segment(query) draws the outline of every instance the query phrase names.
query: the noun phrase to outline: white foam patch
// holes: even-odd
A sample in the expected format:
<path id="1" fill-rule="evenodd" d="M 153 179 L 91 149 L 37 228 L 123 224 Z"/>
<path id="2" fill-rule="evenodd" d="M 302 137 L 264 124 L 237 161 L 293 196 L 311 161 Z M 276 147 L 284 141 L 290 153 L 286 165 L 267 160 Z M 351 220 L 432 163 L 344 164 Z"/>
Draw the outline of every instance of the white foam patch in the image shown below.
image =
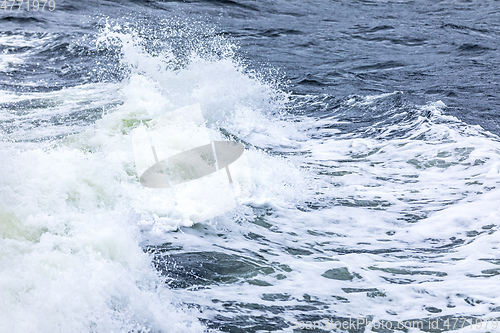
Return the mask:
<path id="1" fill-rule="evenodd" d="M 186 331 L 202 331 L 195 316 L 187 314 L 173 304 L 173 294 L 166 289 L 151 265 L 149 258 L 140 248 L 136 221 L 128 215 L 129 209 L 113 197 L 121 191 L 118 179 L 126 180 L 128 176 L 122 171 L 106 167 L 106 159 L 97 162 L 82 152 L 68 149 L 55 149 L 50 151 L 30 150 L 22 152 L 1 150 L 2 160 L 11 162 L 1 166 L 2 177 L 0 191 L 2 235 L 0 263 L 1 271 L 9 273 L 0 275 L 0 290 L 2 290 L 1 317 L 3 328 L 12 331 L 37 331 L 41 332 L 102 330 L 111 331 L 135 330 Z"/>
<path id="2" fill-rule="evenodd" d="M 272 273 L 258 275 L 256 279 L 263 282 L 257 287 L 244 281 L 231 285 L 218 285 L 202 291 L 183 291 L 183 299 L 204 298 L 205 316 L 209 317 L 230 310 L 240 313 L 273 316 L 273 306 L 289 306 L 281 316 L 288 321 L 309 315 L 322 318 L 344 317 L 363 318 L 373 315 L 373 320 L 423 320 L 440 316 L 491 318 L 499 305 L 497 276 L 499 271 L 497 258 L 499 217 L 498 164 L 500 157 L 500 142 L 494 135 L 441 114 L 444 104 L 437 102 L 421 107 L 422 112 L 430 112 L 431 118 L 418 116 L 400 125 L 408 129 L 399 136 L 373 138 L 353 137 L 352 133 L 325 136 L 316 128 L 338 122 L 334 115 L 317 126 L 312 118 L 296 125 L 305 130 L 315 128 L 313 135 L 320 137 L 296 146 L 307 152 L 302 165 L 313 174 L 299 173 L 295 178 L 290 172 L 283 178 L 279 177 L 281 159 L 272 156 L 266 164 L 278 167 L 258 169 L 257 186 L 265 186 L 267 179 L 274 179 L 274 186 L 278 187 L 278 179 L 292 179 L 289 190 L 267 196 L 261 190 L 248 202 L 254 207 L 265 210 L 263 217 L 247 211 L 247 223 L 236 224 L 232 221 L 213 223 L 214 231 L 203 233 L 203 238 L 183 235 L 182 240 L 190 242 L 182 251 L 212 250 L 245 257 L 273 269 Z M 264 294 L 286 295 L 283 300 L 271 301 L 264 298 Z M 327 272 L 335 269 L 346 270 L 350 275 L 338 276 Z M 298 212 L 295 205 L 309 201 L 311 205 Z M 210 237 L 212 232 L 224 232 L 224 238 Z M 306 187 L 296 185 L 298 178 L 306 182 Z M 252 304 L 260 304 L 261 308 L 251 311 Z M 231 306 L 232 302 L 241 303 L 241 308 Z M 304 311 L 305 304 L 313 308 Z M 285 201 L 296 204 L 283 205 Z"/>
<path id="3" fill-rule="evenodd" d="M 442 315 L 485 315 L 500 302 L 493 296 L 488 296 L 484 284 L 497 288 L 493 278 L 484 281 L 484 274 L 495 264 L 484 262 L 471 273 L 472 263 L 478 263 L 468 252 L 475 245 L 482 254 L 495 252 L 494 242 L 480 241 L 494 236 L 473 237 L 475 231 L 487 233 L 489 223 L 496 225 L 494 199 L 485 199 L 492 188 L 496 188 L 500 145 L 497 138 L 476 127 L 465 125 L 453 117 L 443 115 L 444 103 L 438 102 L 416 109 L 417 116 L 400 122 L 401 114 L 391 115 L 395 122 L 384 120 L 374 125 L 378 134 L 366 137 L 334 131 L 336 124 L 346 124 L 334 116 L 315 122 L 314 118 L 296 117 L 297 123 L 269 120 L 268 109 L 281 107 L 273 90 L 248 76 L 230 60 L 212 62 L 196 57 L 185 67 L 177 71 L 169 70 L 163 59 L 151 57 L 146 60 L 140 51 L 139 63 L 145 61 L 165 69 L 153 71 L 143 67 L 136 73 L 148 91 L 137 91 L 131 95 L 154 94 L 156 98 L 142 98 L 158 105 L 133 114 L 133 119 L 148 119 L 188 103 L 200 103 L 209 128 L 215 124 L 258 146 L 270 147 L 273 152 L 303 152 L 306 158 L 269 156 L 250 149 L 248 156 L 254 184 L 251 194 L 244 202 L 254 208 L 275 211 L 260 224 L 247 223 L 240 226 L 222 219 L 214 225 L 217 230 L 231 230 L 223 245 L 253 258 L 264 257 L 270 263 L 286 264 L 292 271 L 282 271 L 285 279 L 276 275 L 259 276 L 260 280 L 272 285 L 272 292 L 290 295 L 289 305 L 307 304 L 304 294 L 323 304 L 338 304 L 333 309 L 315 310 L 315 314 L 362 317 L 368 314 L 380 319 L 399 320 L 428 317 L 433 306 Z M 225 300 L 262 303 L 261 295 L 269 290 L 252 287 L 244 284 L 214 286 L 203 292 L 181 291 L 184 300 L 198 298 L 202 293 L 206 298 L 207 317 L 225 309 L 209 300 L 224 295 Z M 189 246 L 182 244 L 185 250 L 215 250 L 212 237 L 205 240 L 184 236 Z M 332 280 L 323 276 L 326 271 L 344 266 L 353 277 L 347 280 Z M 395 94 L 368 97 L 359 103 L 346 101 L 349 107 L 366 107 Z M 127 119 L 126 112 L 143 109 L 131 102 L 116 114 L 117 119 Z M 439 253 L 440 247 L 458 246 L 462 240 L 466 245 L 445 255 Z M 291 318 L 304 313 L 299 310 L 290 310 L 283 316 Z M 296 205 L 307 205 L 308 200 L 312 206 L 303 213 L 297 211 Z M 249 232 L 262 236 L 261 241 L 245 239 Z M 242 208 L 240 212 L 252 220 L 252 212 Z M 305 139 L 308 132 L 319 139 Z M 300 172 L 297 166 L 302 164 L 304 170 Z M 274 264 L 276 273 L 282 270 Z M 321 127 L 329 127 L 324 134 Z"/>
<path id="4" fill-rule="evenodd" d="M 59 137 L 83 131 L 88 125 L 89 120 L 98 119 L 119 101 L 115 97 L 119 88 L 120 84 L 106 84 L 96 83 L 66 88 L 56 91 L 44 93 L 16 93 L 1 91 L 3 105 L 0 109 L 0 120 L 8 123 L 8 132 L 5 137 L 13 141 L 25 141 Z"/>
<path id="5" fill-rule="evenodd" d="M 465 125 L 453 117 L 440 115 L 445 104 L 438 102 L 423 107 L 422 111 L 431 111 L 431 122 L 424 117 L 416 118 L 402 138 L 357 138 L 348 135 L 307 142 L 311 156 L 307 159 L 308 165 L 315 165 L 324 176 L 318 177 L 316 191 L 320 192 L 318 199 L 330 208 L 304 214 L 304 218 L 279 229 L 299 234 L 294 238 L 313 253 L 342 253 L 342 249 L 354 251 L 338 258 L 342 263 L 304 265 L 304 258 L 299 262 L 289 260 L 289 266 L 299 270 L 297 287 L 306 281 L 316 279 L 317 285 L 321 285 L 321 271 L 331 267 L 347 267 L 350 272 L 357 272 L 363 278 L 316 289 L 313 293 L 326 302 L 331 294 L 340 295 L 349 300 L 349 310 L 335 309 L 336 315 L 362 317 L 369 314 L 381 319 L 399 320 L 427 317 L 426 307 L 432 306 L 439 309 L 439 315 L 487 315 L 500 301 L 487 290 L 497 290 L 495 279 L 486 277 L 495 275 L 497 265 L 483 261 L 496 251 L 498 216 L 498 162 L 500 158 L 500 145 L 498 138 L 475 127 Z M 384 293 L 383 297 L 366 297 L 366 292 L 346 293 L 345 288 L 376 288 Z M 314 237 L 295 231 L 301 225 L 314 232 Z M 444 254 L 440 252 L 443 247 L 452 246 Z M 307 256 L 305 260 L 309 263 L 313 258 Z M 388 254 L 395 250 L 394 257 Z"/>
<path id="6" fill-rule="evenodd" d="M 159 129 L 175 131 L 172 146 L 180 151 L 207 140 L 226 140 L 219 128 L 243 140 L 254 137 L 254 144 L 268 146 L 282 138 L 306 137 L 284 121 L 274 119 L 270 116 L 279 103 L 276 91 L 247 72 L 231 59 L 203 59 L 193 54 L 188 65 L 180 69 L 169 68 L 168 57 L 153 57 L 143 50 L 130 34 L 119 35 L 123 42 L 123 62 L 131 68 L 131 76 L 122 83 L 79 86 L 57 92 L 16 95 L 4 92 L 11 103 L 24 103 L 36 99 L 53 105 L 34 110 L 28 108 L 25 113 L 11 114 L 7 108 L 0 115 L 13 123 L 12 132 L 7 134 L 8 143 L 3 141 L 0 151 L 2 163 L 0 169 L 0 213 L 1 231 L 0 266 L 0 286 L 2 293 L 0 321 L 8 331 L 64 332 L 69 331 L 132 331 L 199 332 L 204 330 L 196 318 L 201 315 L 182 306 L 190 299 L 177 299 L 178 293 L 168 289 L 151 264 L 151 257 L 143 253 L 141 244 L 163 243 L 171 237 L 169 231 L 194 224 L 211 207 L 210 203 L 187 214 L 179 211 L 176 201 L 153 189 L 144 188 L 139 182 L 134 156 L 132 134 L 144 123 L 160 122 Z M 234 211 L 248 211 L 245 202 L 257 206 L 289 207 L 304 194 L 295 190 L 299 183 L 306 187 L 298 167 L 286 159 L 274 158 L 255 148 L 248 147 L 247 156 L 234 164 L 234 191 L 239 191 Z M 49 124 L 35 128 L 28 126 L 34 120 L 67 115 L 88 104 L 96 107 L 114 104 L 93 124 L 72 129 L 62 125 Z M 201 106 L 204 119 L 204 134 L 186 128 L 184 118 L 169 117 L 179 107 L 197 103 Z M 74 130 L 79 133 L 58 141 L 24 142 L 42 137 L 65 134 Z M 179 200 L 193 200 L 187 188 Z M 236 172 L 249 166 L 251 175 Z M 207 184 L 197 184 L 198 191 Z"/>

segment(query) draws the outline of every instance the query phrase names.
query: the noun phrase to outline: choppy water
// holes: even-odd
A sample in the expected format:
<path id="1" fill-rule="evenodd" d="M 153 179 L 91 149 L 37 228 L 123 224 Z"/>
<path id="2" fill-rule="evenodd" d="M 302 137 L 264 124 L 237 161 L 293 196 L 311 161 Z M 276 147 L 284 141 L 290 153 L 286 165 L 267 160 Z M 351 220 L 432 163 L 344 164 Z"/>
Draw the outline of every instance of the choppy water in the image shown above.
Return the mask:
<path id="1" fill-rule="evenodd" d="M 496 1 L 133 1 L 56 1 L 56 11 L 0 11 L 0 332 L 226 332 L 311 331 L 390 332 L 454 331 L 496 332 L 500 308 L 499 204 L 500 200 L 499 81 L 500 3 Z M 246 147 L 247 178 L 236 177 L 237 199 L 234 209 L 199 223 L 196 216 L 211 208 L 197 202 L 187 213 L 168 190 L 147 189 L 139 183 L 132 137 L 146 124 L 155 123 L 157 133 L 169 133 L 171 143 L 179 152 L 209 139 L 241 141 Z M 188 130 L 192 114 L 173 118 L 176 109 L 198 104 L 203 114 L 202 132 Z M 333 323 L 360 320 L 373 323 L 336 328 Z M 205 185 L 194 185 L 197 192 L 211 192 Z M 418 323 L 397 328 L 398 323 Z"/>

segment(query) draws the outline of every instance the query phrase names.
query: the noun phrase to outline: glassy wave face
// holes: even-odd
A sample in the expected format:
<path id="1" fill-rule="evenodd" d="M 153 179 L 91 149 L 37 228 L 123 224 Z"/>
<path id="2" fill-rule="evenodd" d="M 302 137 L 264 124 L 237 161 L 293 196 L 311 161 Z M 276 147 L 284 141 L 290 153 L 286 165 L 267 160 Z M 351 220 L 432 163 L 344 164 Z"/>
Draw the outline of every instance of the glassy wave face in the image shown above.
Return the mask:
<path id="1" fill-rule="evenodd" d="M 377 331 L 371 322 L 412 323 L 412 331 L 431 331 L 435 319 L 443 330 L 471 329 L 471 323 L 496 319 L 500 310 L 498 231 L 500 220 L 499 62 L 498 51 L 500 28 L 498 2 L 339 1 L 326 3 L 287 1 L 56 1 L 55 11 L 0 10 L 0 332 L 240 332 L 337 330 L 333 322 L 359 321 L 361 325 L 346 327 L 352 332 Z M 238 193 L 233 210 L 200 222 L 198 218 L 212 208 L 199 203 L 190 212 L 172 190 L 141 186 L 132 134 L 146 127 L 169 136 L 169 149 L 180 152 L 215 141 L 230 140 L 244 145 L 248 178 L 234 177 L 233 194 Z M 190 113 L 180 117 L 177 110 L 196 104 L 203 112 L 202 132 L 189 126 Z M 186 196 L 192 191 L 217 200 L 218 193 L 203 183 L 192 182 L 193 189 L 176 190 Z"/>

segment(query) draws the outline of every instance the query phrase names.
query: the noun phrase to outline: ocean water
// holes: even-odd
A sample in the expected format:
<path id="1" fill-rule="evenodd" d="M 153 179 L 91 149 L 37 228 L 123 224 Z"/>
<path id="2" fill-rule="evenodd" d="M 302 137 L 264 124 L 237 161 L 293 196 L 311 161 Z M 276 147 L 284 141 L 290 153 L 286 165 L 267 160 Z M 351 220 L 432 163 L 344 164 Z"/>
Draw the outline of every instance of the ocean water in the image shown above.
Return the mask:
<path id="1" fill-rule="evenodd" d="M 99 1 L 53 0 L 54 10 L 6 4 L 0 13 L 0 332 L 496 332 L 500 330 L 500 260 L 498 228 L 500 223 L 500 2 L 492 0 L 458 0 L 256 1 L 242 0 L 192 1 Z M 238 163 L 230 166 L 234 182 L 225 193 L 200 179 L 168 190 L 141 186 L 140 169 L 146 164 L 136 139 L 149 130 L 159 151 L 181 152 L 217 139 L 243 143 L 246 151 Z"/>

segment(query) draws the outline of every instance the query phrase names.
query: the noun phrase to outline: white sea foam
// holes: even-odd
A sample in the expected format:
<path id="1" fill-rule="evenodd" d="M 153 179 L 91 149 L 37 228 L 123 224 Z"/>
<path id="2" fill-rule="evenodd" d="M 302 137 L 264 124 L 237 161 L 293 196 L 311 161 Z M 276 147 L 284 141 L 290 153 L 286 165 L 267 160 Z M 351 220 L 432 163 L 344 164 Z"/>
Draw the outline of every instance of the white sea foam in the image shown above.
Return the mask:
<path id="1" fill-rule="evenodd" d="M 41 100 L 49 106 L 12 114 L 7 107 L 1 112 L 2 120 L 12 122 L 11 132 L 6 134 L 9 141 L 2 141 L 0 175 L 0 221 L 2 225 L 0 251 L 1 330 L 7 332 L 129 331 L 198 332 L 203 330 L 197 319 L 198 313 L 183 306 L 188 300 L 182 299 L 177 302 L 176 292 L 168 289 L 152 265 L 150 257 L 142 251 L 141 245 L 153 242 L 162 243 L 169 239 L 169 231 L 194 224 L 190 217 L 178 215 L 174 201 L 170 202 L 157 191 L 140 186 L 135 163 L 131 133 L 141 122 L 146 123 L 185 105 L 199 103 L 207 121 L 204 126 L 211 139 L 223 139 L 219 126 L 243 139 L 259 134 L 255 142 L 266 144 L 265 138 L 288 137 L 286 123 L 271 118 L 262 111 L 275 106 L 276 91 L 247 73 L 232 59 L 208 60 L 194 55 L 187 66 L 179 70 L 169 68 L 166 58 L 151 56 L 136 44 L 132 36 L 124 34 L 119 37 L 125 41 L 123 61 L 132 69 L 131 75 L 123 83 L 78 86 L 51 93 L 14 94 L 3 92 L 10 104 Z M 298 177 L 297 168 L 285 161 L 277 161 L 256 149 L 249 152 L 249 163 L 257 180 L 248 193 L 242 193 L 241 202 L 278 202 L 272 198 L 293 181 L 292 176 Z M 95 124 L 54 124 L 50 119 L 70 114 L 83 105 L 98 108 L 118 102 L 114 109 L 104 109 Z M 196 134 L 183 132 L 177 139 L 179 148 L 196 139 Z M 60 141 L 35 142 L 39 139 L 69 132 L 79 132 Z M 48 124 L 34 128 L 29 124 L 45 119 Z M 177 119 L 169 128 L 182 127 L 182 119 Z M 283 197 L 279 204 L 287 206 L 287 198 Z M 266 162 L 280 167 L 265 167 Z M 241 181 L 235 172 L 235 183 Z"/>
<path id="2" fill-rule="evenodd" d="M 8 138 L 14 141 L 25 141 L 56 138 L 80 132 L 87 127 L 89 120 L 99 118 L 116 104 L 120 102 L 115 97 L 120 86 L 116 84 L 87 84 L 63 89 L 58 91 L 43 93 L 36 92 L 28 93 L 1 92 L 3 106 L 0 106 L 0 121 L 9 123 Z"/>
<path id="3" fill-rule="evenodd" d="M 275 317 L 277 304 L 285 321 L 301 315 L 367 317 L 397 320 L 444 315 L 461 316 L 468 315 L 487 316 L 499 303 L 496 265 L 500 159 L 498 138 L 443 114 L 444 104 L 437 102 L 412 109 L 417 115 L 401 122 L 398 110 L 386 110 L 389 118 L 356 133 L 345 133 L 335 127 L 349 123 L 334 114 L 320 120 L 312 116 L 275 117 L 288 101 L 286 96 L 248 71 L 233 58 L 208 59 L 193 52 L 180 67 L 175 55 L 167 50 L 157 56 L 146 52 L 138 35 L 108 28 L 98 41 L 118 43 L 130 75 L 121 83 L 73 87 L 56 93 L 22 96 L 7 94 L 11 102 L 42 97 L 63 102 L 56 107 L 41 108 L 40 118 L 73 112 L 83 100 L 98 107 L 119 101 L 92 124 L 78 127 L 77 134 L 55 142 L 35 143 L 15 142 L 65 132 L 64 125 L 20 129 L 6 135 L 12 142 L 0 144 L 0 237 L 0 321 L 4 331 L 38 331 L 42 332 L 151 330 L 164 332 L 203 331 L 197 317 L 212 319 L 217 315 L 249 315 Z M 251 190 L 241 195 L 234 211 L 203 223 L 203 231 L 196 230 L 195 220 L 179 213 L 174 201 L 169 201 L 157 191 L 139 185 L 131 135 L 140 126 L 179 108 L 199 103 L 205 120 L 205 130 L 212 139 L 223 139 L 226 132 L 249 145 L 246 153 L 252 181 Z M 272 268 L 252 279 L 200 289 L 169 290 L 163 283 L 142 246 L 170 242 L 188 252 L 214 251 L 243 257 L 256 264 Z M 396 94 L 387 94 L 344 103 L 349 108 L 365 108 Z M 176 145 L 180 150 L 201 140 L 197 132 L 180 134 Z M 11 115 L 2 109 L 2 119 L 28 125 L 33 114 Z M 263 294 L 289 295 L 281 301 L 266 300 Z M 350 274 L 339 277 L 326 271 L 345 268 Z M 182 119 L 176 119 L 163 128 L 182 128 Z M 184 308 L 186 302 L 200 305 L 202 313 Z"/>
<path id="4" fill-rule="evenodd" d="M 128 176 L 121 170 L 106 167 L 106 157 L 92 158 L 82 152 L 66 148 L 47 151 L 39 149 L 22 151 L 2 150 L 2 164 L 0 221 L 2 226 L 0 289 L 2 293 L 1 313 L 2 331 L 37 331 L 44 332 L 87 331 L 118 331 L 136 329 L 150 329 L 176 332 L 175 327 L 182 327 L 186 331 L 201 331 L 196 318 L 171 305 L 173 298 L 172 293 L 164 287 L 139 245 L 137 222 L 129 216 L 129 209 L 113 197 L 114 193 L 119 195 L 119 179 L 126 180 Z"/>
<path id="5" fill-rule="evenodd" d="M 408 127 L 399 138 L 372 138 L 354 137 L 350 134 L 311 140 L 299 146 L 310 151 L 303 163 L 315 176 L 303 172 L 296 177 L 308 182 L 310 201 L 318 207 L 301 212 L 290 206 L 273 205 L 285 198 L 290 202 L 300 203 L 305 197 L 287 197 L 288 193 L 300 193 L 305 187 L 291 185 L 290 190 L 273 194 L 269 199 L 269 206 L 255 202 L 256 207 L 272 207 L 275 213 L 266 217 L 267 227 L 252 223 L 235 224 L 231 221 L 218 221 L 213 232 L 224 232 L 223 251 L 228 254 L 237 254 L 272 267 L 275 272 L 258 278 L 271 286 L 254 287 L 246 281 L 236 285 L 213 286 L 205 291 L 185 291 L 185 299 L 217 299 L 222 301 L 204 302 L 207 317 L 231 309 L 237 312 L 237 307 L 230 306 L 231 301 L 243 302 L 245 311 L 255 303 L 263 307 L 252 312 L 255 316 L 265 314 L 273 318 L 273 306 L 289 307 L 281 315 L 288 320 L 308 315 L 324 318 L 342 317 L 361 318 L 372 315 L 374 320 L 395 320 L 425 319 L 439 316 L 492 318 L 492 310 L 498 307 L 497 259 L 499 214 L 498 167 L 500 144 L 496 137 L 478 128 L 462 123 L 455 118 L 441 115 L 444 103 L 438 102 L 421 107 L 423 114 L 431 113 L 431 118 L 418 116 L 403 125 Z M 190 244 L 183 251 L 207 250 L 221 251 L 207 230 L 202 239 L 191 236 L 181 237 Z M 326 272 L 333 269 L 347 269 L 351 277 L 325 277 Z M 314 120 L 304 120 L 296 126 L 307 131 L 314 127 Z M 262 296 L 269 294 L 288 295 L 279 301 L 264 300 Z M 251 241 L 246 240 L 248 234 L 259 235 Z M 267 183 L 257 175 L 257 182 Z M 313 309 L 303 310 L 306 303 Z M 339 123 L 333 116 L 330 122 Z M 315 136 L 323 137 L 315 130 Z"/>

